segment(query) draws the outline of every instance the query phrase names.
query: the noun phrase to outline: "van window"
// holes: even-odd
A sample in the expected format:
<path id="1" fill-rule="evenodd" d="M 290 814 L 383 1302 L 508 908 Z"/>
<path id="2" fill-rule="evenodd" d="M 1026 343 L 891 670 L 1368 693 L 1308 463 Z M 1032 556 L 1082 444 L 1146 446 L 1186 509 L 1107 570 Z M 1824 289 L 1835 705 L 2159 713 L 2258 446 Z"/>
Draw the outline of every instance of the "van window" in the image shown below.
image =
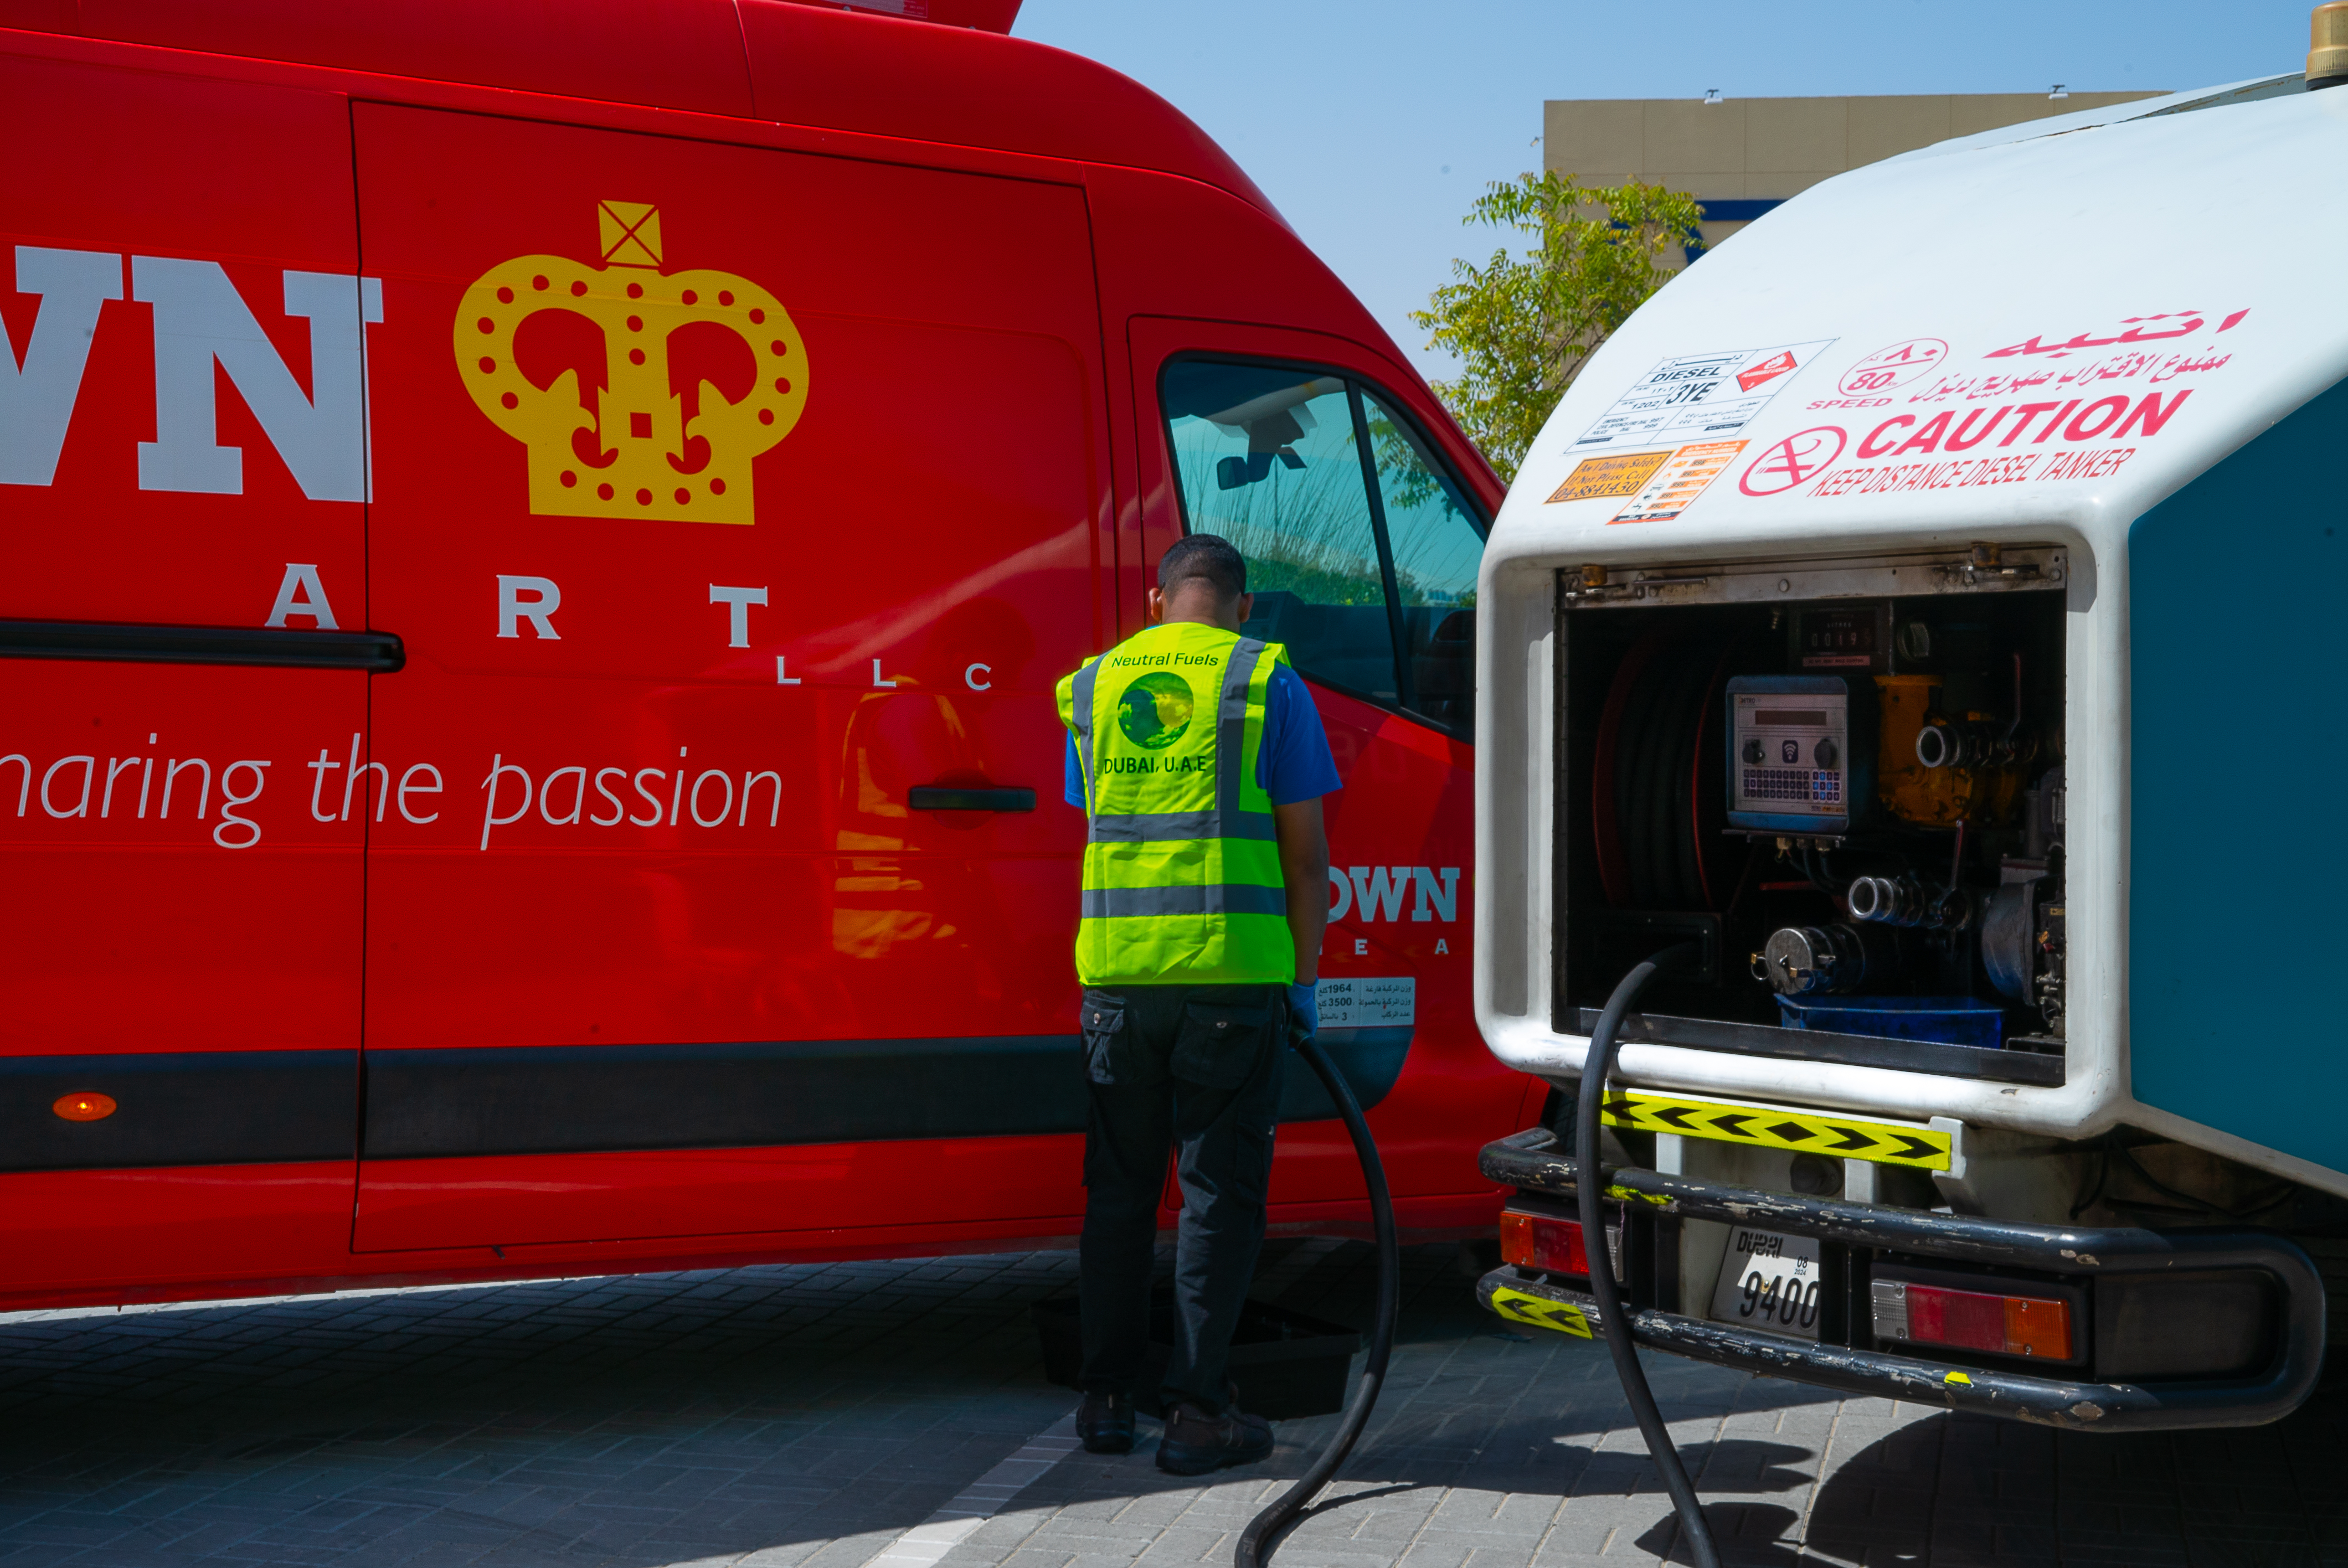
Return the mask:
<path id="1" fill-rule="evenodd" d="M 1160 391 L 1188 530 L 1222 535 L 1246 554 L 1256 605 L 1248 634 L 1283 643 L 1300 673 L 1356 696 L 1420 714 L 1465 737 L 1473 718 L 1474 589 L 1483 544 L 1482 521 L 1416 430 L 1376 395 L 1344 376 L 1310 369 L 1186 358 L 1165 369 Z"/>
<path id="2" fill-rule="evenodd" d="M 1474 683 L 1474 601 L 1484 537 L 1464 496 L 1409 425 L 1388 411 L 1375 394 L 1364 395 L 1384 522 L 1391 550 L 1408 678 L 1407 706 L 1465 734 L 1472 723 Z"/>
<path id="3" fill-rule="evenodd" d="M 1189 530 L 1224 536 L 1246 556 L 1256 602 L 1248 634 L 1284 644 L 1297 671 L 1333 686 L 1389 704 L 1399 697 L 1384 577 L 1347 382 L 1343 377 L 1265 366 L 1184 360 L 1167 369 L 1162 391 Z"/>

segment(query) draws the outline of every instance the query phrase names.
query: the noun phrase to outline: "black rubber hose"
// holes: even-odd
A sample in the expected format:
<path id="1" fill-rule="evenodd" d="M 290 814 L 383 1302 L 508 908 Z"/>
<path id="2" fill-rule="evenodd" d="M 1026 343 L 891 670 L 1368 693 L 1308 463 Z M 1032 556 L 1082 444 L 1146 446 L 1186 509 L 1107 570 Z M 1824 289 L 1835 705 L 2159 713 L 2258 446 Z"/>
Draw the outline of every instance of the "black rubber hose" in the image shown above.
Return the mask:
<path id="1" fill-rule="evenodd" d="M 1306 1036 L 1295 1043 L 1328 1091 L 1349 1132 L 1365 1177 L 1374 1220 L 1377 1257 L 1377 1294 L 1369 1348 L 1357 1389 L 1331 1440 L 1303 1475 L 1245 1526 L 1234 1552 L 1235 1568 L 1259 1568 L 1270 1553 L 1272 1539 L 1287 1527 L 1342 1465 L 1365 1427 L 1378 1397 L 1393 1348 L 1399 1303 L 1399 1247 L 1391 1200 L 1380 1157 L 1355 1097 L 1317 1040 Z"/>
<path id="2" fill-rule="evenodd" d="M 1600 1309 L 1601 1327 L 1622 1386 L 1669 1495 L 1698 1568 L 1720 1568 L 1720 1559 L 1698 1499 L 1658 1409 L 1639 1361 L 1606 1243 L 1601 1200 L 1606 1182 L 1599 1158 L 1600 1116 L 1622 1020 L 1639 994 L 1662 966 L 1699 952 L 1693 943 L 1670 948 L 1632 968 L 1612 990 L 1592 1035 L 1578 1090 L 1576 1112 L 1575 1182 L 1578 1213 L 1590 1267 L 1591 1286 Z"/>

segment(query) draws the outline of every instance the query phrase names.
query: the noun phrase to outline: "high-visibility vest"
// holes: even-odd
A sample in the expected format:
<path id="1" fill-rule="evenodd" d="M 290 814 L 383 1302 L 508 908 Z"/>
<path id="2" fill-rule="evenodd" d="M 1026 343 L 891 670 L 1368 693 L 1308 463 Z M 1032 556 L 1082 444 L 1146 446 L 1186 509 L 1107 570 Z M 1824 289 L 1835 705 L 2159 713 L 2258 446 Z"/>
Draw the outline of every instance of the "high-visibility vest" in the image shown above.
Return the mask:
<path id="1" fill-rule="evenodd" d="M 1199 623 L 1176 622 L 1150 628 L 1086 662 L 1056 688 L 1060 717 L 1076 740 L 1089 822 L 1076 959 L 1079 979 L 1086 985 L 1293 983 L 1294 955 L 1270 798 L 1256 779 L 1272 671 L 1287 658 L 1284 648 Z"/>

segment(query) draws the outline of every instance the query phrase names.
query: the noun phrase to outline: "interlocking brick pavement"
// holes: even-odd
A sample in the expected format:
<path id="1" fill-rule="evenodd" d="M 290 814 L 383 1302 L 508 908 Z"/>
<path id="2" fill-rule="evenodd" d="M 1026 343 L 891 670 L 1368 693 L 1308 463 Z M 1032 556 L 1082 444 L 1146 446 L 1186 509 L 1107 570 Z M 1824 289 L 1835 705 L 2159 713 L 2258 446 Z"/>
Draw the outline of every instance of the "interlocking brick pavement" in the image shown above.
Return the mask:
<path id="1" fill-rule="evenodd" d="M 1065 1420 L 1073 1397 L 1043 1383 L 1027 1306 L 1073 1286 L 1073 1258 L 1046 1255 L 765 1268 L 155 1308 L 0 1316 L 0 1568 L 255 1565 L 862 1568 L 1013 1453 Z M 2276 1427 L 2239 1431 L 2097 1438 L 1994 1422 L 1651 1358 L 1651 1376 L 1732 1562 L 1747 1564 L 2096 1564 L 2117 1567 L 2348 1564 L 2348 1401 L 2329 1395 Z M 1572 1568 L 1684 1560 L 1601 1347 L 1505 1325 L 1476 1309 L 1449 1248 L 1409 1252 L 1403 1335 L 1381 1410 L 1337 1487 L 1279 1549 L 1286 1568 Z M 1334 1418 L 1283 1422 L 1272 1462 L 1200 1484 L 1156 1471 L 1152 1424 L 1133 1456 L 1069 1455 L 942 1555 L 940 1568 L 1128 1568 L 1229 1561 L 1237 1530 L 1302 1467 Z M 1257 1295 L 1338 1322 L 1362 1323 L 1369 1297 L 1368 1248 L 1316 1239 L 1269 1247 Z"/>

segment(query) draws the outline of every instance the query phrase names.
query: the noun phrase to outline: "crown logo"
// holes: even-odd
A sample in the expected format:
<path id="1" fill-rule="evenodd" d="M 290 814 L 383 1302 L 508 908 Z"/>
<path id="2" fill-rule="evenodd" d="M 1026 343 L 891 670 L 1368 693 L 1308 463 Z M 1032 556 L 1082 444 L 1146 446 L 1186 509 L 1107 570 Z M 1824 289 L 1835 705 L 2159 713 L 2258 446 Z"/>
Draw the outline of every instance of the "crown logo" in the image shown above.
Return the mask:
<path id="1" fill-rule="evenodd" d="M 609 200 L 598 204 L 602 266 L 551 255 L 520 256 L 493 267 L 468 288 L 454 323 L 455 354 L 466 387 L 484 415 L 527 447 L 529 507 L 533 515 L 613 518 L 664 518 L 744 525 L 755 522 L 752 460 L 785 439 L 804 409 L 808 379 L 804 343 L 785 308 L 765 289 L 736 275 L 710 270 L 663 271 L 660 214 L 655 205 Z M 596 384 L 582 389 L 576 366 L 539 387 L 517 364 L 516 338 L 527 322 L 547 312 L 570 312 L 602 330 L 605 360 Z M 695 367 L 726 380 L 723 389 Z"/>

